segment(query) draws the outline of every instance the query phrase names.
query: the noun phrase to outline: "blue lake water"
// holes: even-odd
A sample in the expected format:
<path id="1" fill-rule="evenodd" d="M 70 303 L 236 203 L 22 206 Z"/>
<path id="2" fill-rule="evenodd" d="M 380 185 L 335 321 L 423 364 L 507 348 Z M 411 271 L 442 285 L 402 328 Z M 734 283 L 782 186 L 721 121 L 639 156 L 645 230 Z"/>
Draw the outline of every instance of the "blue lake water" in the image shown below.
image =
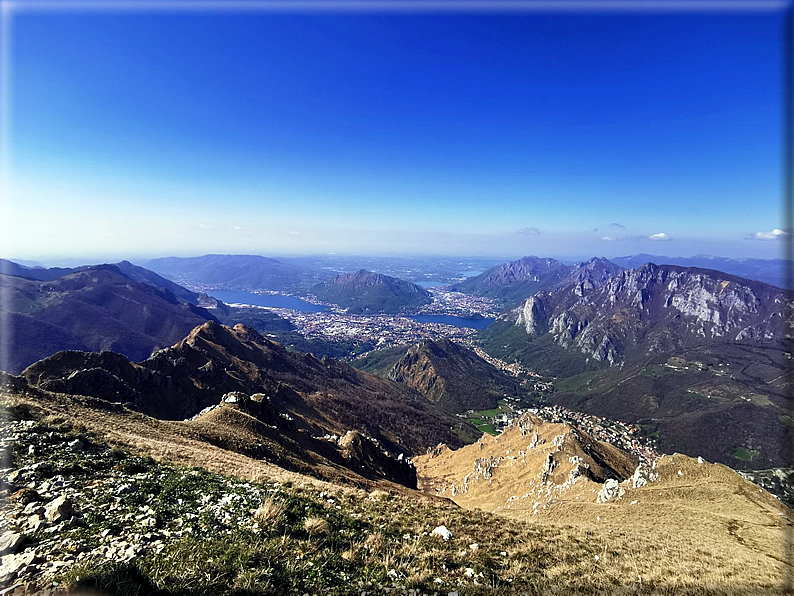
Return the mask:
<path id="1" fill-rule="evenodd" d="M 328 307 L 312 304 L 302 299 L 290 296 L 279 295 L 257 294 L 245 291 L 221 290 L 213 290 L 206 293 L 211 296 L 220 300 L 226 303 L 244 304 L 296 310 L 300 312 L 311 313 L 326 311 Z"/>
<path id="2" fill-rule="evenodd" d="M 446 284 L 436 281 L 417 281 L 412 283 L 426 289 L 441 286 Z"/>
<path id="3" fill-rule="evenodd" d="M 495 319 L 491 318 L 470 318 L 447 315 L 413 315 L 407 317 L 420 323 L 438 323 L 461 327 L 472 328 L 478 330 L 487 328 Z"/>
<path id="4" fill-rule="evenodd" d="M 245 291 L 223 290 L 211 290 L 208 294 L 228 304 L 243 304 L 290 309 L 307 313 L 324 312 L 327 307 L 310 303 L 302 299 L 290 296 L 279 295 L 257 294 Z M 421 323 L 438 323 L 461 327 L 477 329 L 485 329 L 495 320 L 491 318 L 472 318 L 447 315 L 410 315 L 409 318 Z"/>
<path id="5" fill-rule="evenodd" d="M 458 272 L 458 275 L 461 276 L 468 278 L 470 277 L 474 277 L 483 273 L 483 270 L 478 270 L 474 271 L 468 271 Z"/>

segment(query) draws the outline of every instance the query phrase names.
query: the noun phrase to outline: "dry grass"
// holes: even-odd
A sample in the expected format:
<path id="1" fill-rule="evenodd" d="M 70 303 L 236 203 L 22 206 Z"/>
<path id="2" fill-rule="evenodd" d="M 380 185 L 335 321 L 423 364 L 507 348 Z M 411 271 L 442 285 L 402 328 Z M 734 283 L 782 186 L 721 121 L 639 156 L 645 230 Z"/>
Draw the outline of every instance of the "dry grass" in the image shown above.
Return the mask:
<path id="1" fill-rule="evenodd" d="M 531 501 L 526 508 L 503 508 L 495 516 L 463 502 L 464 510 L 446 501 L 388 487 L 393 496 L 371 495 L 374 485 L 361 489 L 344 489 L 206 444 L 190 435 L 182 423 L 158 421 L 136 414 L 121 415 L 77 407 L 71 408 L 37 402 L 39 410 L 82 422 L 88 430 L 145 454 L 248 479 L 253 473 L 291 486 L 290 494 L 322 501 L 321 493 L 332 494 L 336 503 L 321 514 L 333 520 L 334 533 L 325 517 L 306 518 L 303 528 L 313 539 L 298 531 L 293 535 L 257 538 L 243 547 L 263 550 L 257 561 L 280 560 L 285 577 L 312 577 L 332 559 L 334 571 L 373 570 L 375 582 L 436 589 L 435 577 L 444 580 L 437 592 L 543 594 L 553 587 L 561 593 L 601 595 L 622 594 L 733 594 L 739 596 L 782 594 L 781 580 L 789 569 L 780 530 L 785 523 L 756 486 L 739 483 L 727 491 L 719 487 L 736 474 L 720 467 L 694 463 L 680 455 L 666 462 L 664 483 L 637 490 L 638 505 L 583 502 L 584 494 L 565 502 L 559 500 L 538 516 L 531 515 Z M 239 588 L 256 585 L 255 570 L 245 568 L 234 581 Z M 447 543 L 429 535 L 434 527 L 444 524 L 455 534 Z M 197 558 L 185 556 L 183 572 L 193 571 Z M 492 487 L 504 486 L 498 477 L 508 466 L 495 470 Z M 350 516 L 346 535 L 344 523 L 336 515 Z M 467 567 L 483 577 L 465 577 Z M 366 520 L 366 533 L 358 529 L 359 520 Z M 393 569 L 399 581 L 385 575 Z M 476 552 L 469 548 L 470 543 L 480 544 Z M 172 564 L 161 556 L 157 564 Z M 207 548 L 202 541 L 195 548 Z"/>
<path id="2" fill-rule="evenodd" d="M 262 530 L 269 531 L 274 531 L 278 529 L 282 522 L 286 509 L 286 505 L 271 498 L 267 498 L 253 514 L 254 518 Z"/>
<path id="3" fill-rule="evenodd" d="M 658 462 L 659 481 L 638 489 L 628 488 L 620 500 L 599 504 L 594 501 L 601 484 L 582 479 L 564 489 L 560 487 L 570 473 L 569 455 L 580 454 L 563 452 L 555 455 L 558 464 L 553 485 L 543 485 L 540 480 L 542 463 L 547 454 L 556 451 L 551 439 L 563 432 L 561 425 L 551 425 L 538 433 L 547 442 L 527 452 L 528 437 L 509 431 L 494 441 L 488 438 L 481 449 L 477 444 L 431 458 L 426 456 L 415 458 L 424 487 L 442 489 L 454 482 L 459 491 L 453 497 L 448 487 L 444 494 L 471 511 L 484 510 L 506 518 L 505 527 L 519 527 L 515 521 L 530 522 L 533 526 L 559 532 L 546 546 L 570 556 L 559 557 L 545 572 L 554 582 L 566 582 L 578 575 L 588 575 L 595 584 L 630 585 L 639 590 L 664 588 L 676 593 L 701 593 L 713 589 L 733 594 L 765 594 L 774 591 L 793 570 L 786 554 L 786 542 L 792 531 L 792 512 L 773 497 L 723 465 L 698 462 L 683 455 L 666 456 Z M 473 471 L 476 458 L 497 458 L 503 457 L 488 480 L 471 473 L 468 479 L 469 492 L 462 492 L 463 478 Z M 584 558 L 573 545 L 586 544 L 592 553 Z M 538 552 L 542 545 L 527 543 L 521 552 Z M 521 558 L 513 563 L 516 574 L 525 566 Z M 518 451 L 527 451 L 524 459 Z"/>
<path id="4" fill-rule="evenodd" d="M 307 533 L 312 537 L 327 535 L 330 531 L 330 525 L 326 519 L 319 517 L 310 517 L 305 520 L 303 526 Z"/>

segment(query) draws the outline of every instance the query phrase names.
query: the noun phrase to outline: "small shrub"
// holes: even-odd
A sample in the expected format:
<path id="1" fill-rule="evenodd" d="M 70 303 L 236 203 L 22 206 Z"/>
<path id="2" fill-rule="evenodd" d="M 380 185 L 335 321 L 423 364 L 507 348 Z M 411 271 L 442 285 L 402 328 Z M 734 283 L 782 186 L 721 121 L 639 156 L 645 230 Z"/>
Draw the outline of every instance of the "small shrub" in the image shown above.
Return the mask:
<path id="1" fill-rule="evenodd" d="M 270 497 L 265 500 L 255 512 L 253 516 L 262 529 L 275 529 L 280 525 L 283 520 L 284 514 L 287 506 L 283 503 L 275 501 Z"/>
<path id="2" fill-rule="evenodd" d="M 304 528 L 310 537 L 325 535 L 329 533 L 330 529 L 330 524 L 324 518 L 318 517 L 309 517 L 304 522 Z"/>
<path id="3" fill-rule="evenodd" d="M 385 546 L 386 542 L 382 533 L 380 532 L 375 532 L 370 534 L 365 541 L 365 546 L 374 554 L 379 553 Z"/>

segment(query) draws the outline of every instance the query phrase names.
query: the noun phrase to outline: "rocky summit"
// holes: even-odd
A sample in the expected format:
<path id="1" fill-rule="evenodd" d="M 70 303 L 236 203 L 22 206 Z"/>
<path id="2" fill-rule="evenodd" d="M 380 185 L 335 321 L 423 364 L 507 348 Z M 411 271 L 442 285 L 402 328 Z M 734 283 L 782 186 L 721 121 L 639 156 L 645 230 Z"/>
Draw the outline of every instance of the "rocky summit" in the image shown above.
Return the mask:
<path id="1" fill-rule="evenodd" d="M 585 357 L 616 364 L 625 359 L 627 352 L 638 348 L 646 354 L 680 348 L 708 341 L 770 341 L 782 339 L 784 333 L 785 297 L 782 291 L 774 287 L 712 271 L 646 264 L 634 270 L 627 270 L 605 281 L 600 285 L 565 287 L 553 292 L 540 293 L 527 299 L 518 312 L 515 324 L 524 327 L 528 336 L 537 337 L 549 333 L 561 347 L 578 349 Z"/>
<path id="2" fill-rule="evenodd" d="M 625 565 L 627 548 L 633 561 L 656 560 L 656 570 L 634 568 L 631 579 L 646 586 L 661 576 L 682 578 L 680 564 L 706 584 L 725 581 L 718 576 L 726 572 L 732 579 L 725 593 L 772 593 L 775 589 L 754 584 L 774 581 L 789 572 L 785 561 L 785 534 L 791 531 L 792 511 L 777 499 L 726 466 L 677 454 L 648 457 L 615 448 L 568 424 L 550 422 L 529 413 L 518 419 L 499 437 L 484 436 L 478 443 L 453 451 L 442 445 L 415 459 L 422 488 L 435 494 L 446 496 L 466 509 L 490 511 L 513 520 L 530 520 L 541 528 L 562 523 L 585 529 L 602 547 L 592 563 L 595 571 L 622 558 Z M 643 540 L 656 545 L 651 552 L 638 553 Z M 681 584 L 674 592 L 690 593 Z"/>

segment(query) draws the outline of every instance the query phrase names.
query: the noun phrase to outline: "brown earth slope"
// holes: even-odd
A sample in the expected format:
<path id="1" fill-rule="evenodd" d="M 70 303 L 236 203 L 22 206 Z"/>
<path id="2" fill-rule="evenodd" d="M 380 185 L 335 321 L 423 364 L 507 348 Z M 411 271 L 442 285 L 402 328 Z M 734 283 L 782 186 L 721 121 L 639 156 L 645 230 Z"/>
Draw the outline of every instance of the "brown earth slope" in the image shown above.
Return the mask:
<path id="1" fill-rule="evenodd" d="M 615 576 L 634 577 L 639 584 L 667 579 L 678 590 L 690 589 L 699 584 L 724 587 L 726 593 L 764 593 L 781 584 L 792 571 L 785 541 L 791 532 L 792 511 L 768 493 L 725 466 L 677 454 L 637 465 L 626 453 L 596 441 L 569 425 L 547 423 L 528 414 L 496 438 L 484 435 L 478 443 L 453 451 L 441 446 L 416 460 L 420 486 L 433 494 L 450 497 L 462 507 L 496 513 L 506 518 L 546 525 L 570 525 L 584 530 L 604 548 L 594 565 Z M 607 483 L 614 491 L 612 496 L 605 494 Z"/>

